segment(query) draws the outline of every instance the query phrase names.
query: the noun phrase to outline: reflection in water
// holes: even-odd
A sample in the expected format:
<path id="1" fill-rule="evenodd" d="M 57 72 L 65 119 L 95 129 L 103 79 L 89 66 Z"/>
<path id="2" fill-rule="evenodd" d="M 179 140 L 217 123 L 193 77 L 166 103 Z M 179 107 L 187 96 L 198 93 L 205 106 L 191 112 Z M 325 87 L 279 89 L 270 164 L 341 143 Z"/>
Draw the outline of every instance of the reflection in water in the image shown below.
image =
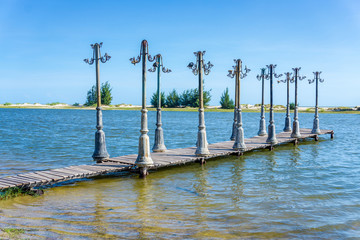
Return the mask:
<path id="1" fill-rule="evenodd" d="M 239 208 L 240 207 L 240 203 L 243 197 L 244 190 L 243 181 L 243 173 L 245 170 L 244 165 L 245 161 L 244 156 L 239 157 L 233 161 L 233 166 L 231 169 L 231 183 L 232 181 L 231 187 L 232 193 L 231 198 L 235 207 Z"/>

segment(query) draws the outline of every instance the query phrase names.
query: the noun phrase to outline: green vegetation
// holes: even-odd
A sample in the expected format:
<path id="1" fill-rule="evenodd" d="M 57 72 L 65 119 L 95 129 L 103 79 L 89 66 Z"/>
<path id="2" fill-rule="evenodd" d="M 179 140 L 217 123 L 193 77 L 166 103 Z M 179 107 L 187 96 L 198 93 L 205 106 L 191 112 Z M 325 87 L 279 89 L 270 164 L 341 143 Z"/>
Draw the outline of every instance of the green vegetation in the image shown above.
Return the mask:
<path id="1" fill-rule="evenodd" d="M 290 103 L 289 106 L 290 106 L 290 110 L 294 110 L 295 108 L 295 103 Z"/>
<path id="2" fill-rule="evenodd" d="M 158 99 L 157 92 L 153 93 L 153 94 L 150 101 L 153 106 L 157 108 L 158 106 Z M 161 99 L 161 107 L 165 107 L 165 93 L 163 92 L 160 93 Z"/>
<path id="3" fill-rule="evenodd" d="M 58 102 L 55 102 L 51 103 L 47 103 L 47 105 L 54 106 L 54 105 L 65 104 L 63 103 Z M 33 103 L 36 104 L 38 103 Z"/>
<path id="4" fill-rule="evenodd" d="M 222 109 L 234 109 L 234 103 L 232 99 L 230 99 L 229 92 L 228 93 L 228 88 L 226 88 L 226 89 L 222 95 L 220 100 L 220 104 Z"/>
<path id="5" fill-rule="evenodd" d="M 113 98 L 111 94 L 112 89 L 109 83 L 107 82 L 101 84 L 101 91 L 100 89 L 101 95 L 101 100 L 102 104 L 106 105 L 110 105 Z M 97 104 L 97 100 L 96 87 L 94 84 L 91 89 L 87 92 L 87 99 L 84 105 L 88 106 L 92 106 L 96 104 Z"/>
<path id="6" fill-rule="evenodd" d="M 196 89 L 192 89 L 184 91 L 181 95 L 180 98 L 180 105 L 183 107 L 192 107 L 196 108 L 199 107 L 199 93 L 197 87 Z M 211 90 L 207 91 L 203 91 L 203 100 L 204 106 L 208 106 L 211 99 L 211 95 L 210 92 Z"/>
<path id="7" fill-rule="evenodd" d="M 75 103 L 71 106 L 80 106 L 80 104 L 76 102 L 77 103 Z"/>
<path id="8" fill-rule="evenodd" d="M 19 239 L 20 235 L 25 233 L 25 231 L 24 229 L 12 228 L 0 228 L 0 229 L 3 233 L 2 235 L 0 232 L 0 237 L 2 240 L 4 236 L 4 239 Z"/>
<path id="9" fill-rule="evenodd" d="M 180 95 L 179 96 L 175 89 L 170 93 L 166 96 L 166 98 L 164 93 L 161 94 L 162 102 L 162 107 L 170 107 L 174 108 L 179 107 L 195 107 L 193 108 L 199 107 L 199 96 L 198 89 L 192 89 L 186 90 Z M 203 98 L 204 106 L 208 106 L 209 103 L 211 99 L 211 97 L 210 91 L 204 91 L 204 96 Z M 151 100 L 151 104 L 156 107 L 157 107 L 157 100 L 156 103 L 157 97 L 156 93 L 155 92 L 152 96 Z"/>
<path id="10" fill-rule="evenodd" d="M 180 105 L 180 97 L 174 88 L 168 95 L 166 98 L 166 102 L 165 105 L 169 108 L 179 107 Z"/>
<path id="11" fill-rule="evenodd" d="M 4 106 L 8 106 L 13 104 L 12 103 L 6 102 L 5 101 Z"/>
<path id="12" fill-rule="evenodd" d="M 5 200 L 13 198 L 20 196 L 30 195 L 33 196 L 38 196 L 42 194 L 43 192 L 44 191 L 40 189 L 36 190 L 33 190 L 16 187 L 12 188 L 9 188 L 5 190 L 0 191 L 0 200 Z"/>

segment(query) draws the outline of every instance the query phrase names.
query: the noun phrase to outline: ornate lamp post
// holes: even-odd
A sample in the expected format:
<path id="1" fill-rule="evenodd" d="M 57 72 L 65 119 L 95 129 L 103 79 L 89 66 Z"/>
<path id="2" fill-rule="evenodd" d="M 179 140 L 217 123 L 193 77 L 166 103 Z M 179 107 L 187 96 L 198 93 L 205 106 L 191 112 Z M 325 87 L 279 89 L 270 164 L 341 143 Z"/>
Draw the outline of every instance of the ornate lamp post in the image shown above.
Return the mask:
<path id="1" fill-rule="evenodd" d="M 189 63 L 187 67 L 191 69 L 194 75 L 198 75 L 199 77 L 199 112 L 199 121 L 197 141 L 197 148 L 195 154 L 199 156 L 205 156 L 210 154 L 209 150 L 208 149 L 208 144 L 206 136 L 206 131 L 204 115 L 203 92 L 203 71 L 206 76 L 210 73 L 210 69 L 214 66 L 210 62 L 210 61 L 206 64 L 204 64 L 203 57 L 205 53 L 205 51 L 197 51 L 199 52 L 194 52 L 195 57 L 196 55 L 197 61 L 195 65 L 192 61 Z"/>
<path id="2" fill-rule="evenodd" d="M 236 64 L 233 68 L 235 70 L 231 70 L 227 71 L 229 72 L 228 76 L 232 78 L 236 77 L 237 86 L 236 91 L 237 98 L 236 96 L 235 98 L 237 102 L 237 113 L 236 117 L 237 121 L 236 123 L 235 140 L 233 147 L 233 149 L 240 151 L 246 149 L 246 147 L 244 139 L 244 132 L 242 126 L 242 113 L 240 101 L 240 79 L 242 79 L 246 77 L 248 72 L 250 72 L 250 68 L 249 70 L 245 65 L 244 73 L 242 70 L 242 63 L 241 59 L 233 59 Z"/>
<path id="3" fill-rule="evenodd" d="M 275 130 L 274 118 L 273 105 L 273 77 L 278 78 L 282 76 L 282 74 L 278 75 L 274 72 L 274 70 L 276 67 L 276 65 L 272 64 L 268 65 L 267 66 L 268 70 L 268 74 L 264 77 L 267 79 L 269 78 L 270 80 L 270 119 L 268 129 L 268 137 L 266 141 L 266 142 L 272 144 L 276 144 L 277 142 Z"/>
<path id="4" fill-rule="evenodd" d="M 107 61 L 111 58 L 106 52 L 104 56 L 101 56 L 100 47 L 101 49 L 103 42 L 99 43 L 95 43 L 90 45 L 93 50 L 93 56 L 90 60 L 88 59 L 83 59 L 87 64 L 92 65 L 95 61 L 96 73 L 97 98 L 97 127 L 96 125 L 97 130 L 95 134 L 95 148 L 94 152 L 92 156 L 96 162 L 101 162 L 109 157 L 106 147 L 105 138 L 105 134 L 103 130 L 102 112 L 101 103 L 100 77 L 99 62 L 105 63 Z"/>
<path id="5" fill-rule="evenodd" d="M 141 131 L 140 129 L 141 134 L 139 140 L 138 155 L 135 164 L 139 167 L 140 171 L 140 176 L 144 177 L 148 174 L 147 169 L 154 164 L 150 154 L 150 147 L 149 136 L 147 135 L 148 131 L 147 114 L 148 110 L 146 108 L 146 62 L 147 60 L 151 62 L 155 60 L 155 56 L 153 59 L 150 54 L 149 56 L 148 49 L 148 44 L 146 40 L 143 40 L 141 43 L 140 55 L 136 58 L 134 57 L 130 59 L 131 63 L 135 65 L 141 61 L 142 61 L 142 107 L 141 114 L 142 112 L 141 119 Z"/>
<path id="6" fill-rule="evenodd" d="M 235 82 L 235 99 L 234 116 L 232 129 L 232 133 L 230 139 L 232 141 L 234 141 L 236 137 L 237 119 L 238 100 L 238 82 L 236 77 Z M 228 76 L 232 78 L 234 78 L 235 74 L 234 75 L 230 69 L 229 72 Z"/>
<path id="7" fill-rule="evenodd" d="M 316 98 L 315 113 L 315 117 L 314 117 L 312 133 L 316 134 L 320 134 L 321 132 L 319 127 L 319 123 L 318 106 L 318 82 L 324 82 L 324 79 L 321 79 L 320 76 L 321 72 L 313 72 L 314 74 L 314 79 L 310 80 L 309 78 L 309 84 L 314 83 L 312 82 L 316 81 Z"/>
<path id="8" fill-rule="evenodd" d="M 159 55 L 156 55 L 156 61 L 153 65 L 153 68 L 149 69 L 150 72 L 155 72 L 157 69 L 157 98 L 158 102 L 157 111 L 157 120 L 156 125 L 157 127 L 155 131 L 155 142 L 153 148 L 152 147 L 153 152 L 162 152 L 166 151 L 166 147 L 164 143 L 163 131 L 162 127 L 161 116 L 161 100 L 160 79 L 160 71 L 161 69 L 164 73 L 168 73 L 172 71 L 171 70 L 166 68 L 163 66 L 163 62 L 161 54 L 157 54 Z"/>
<path id="9" fill-rule="evenodd" d="M 297 80 L 302 80 L 306 78 L 305 76 L 299 76 L 299 72 L 301 68 L 301 67 L 297 68 L 293 68 L 294 74 L 293 80 L 291 80 L 291 82 L 295 82 L 295 105 L 294 114 L 293 127 L 291 135 L 292 138 L 297 138 L 301 137 L 300 130 L 300 128 L 298 118 L 298 110 L 297 91 Z"/>
<path id="10" fill-rule="evenodd" d="M 286 113 L 285 122 L 285 126 L 283 130 L 285 132 L 291 132 L 292 130 L 291 125 L 290 112 L 289 95 L 289 91 L 290 87 L 289 87 L 291 80 L 292 82 L 294 78 L 290 76 L 293 74 L 289 72 L 285 72 L 287 73 L 284 73 L 286 78 L 283 80 L 279 80 L 278 83 L 282 82 L 287 83 L 287 104 Z"/>
<path id="11" fill-rule="evenodd" d="M 257 79 L 262 81 L 262 94 L 261 111 L 261 116 L 259 128 L 258 134 L 259 136 L 263 136 L 267 135 L 265 119 L 264 102 L 264 80 L 266 77 L 266 73 L 265 75 L 266 68 L 261 68 L 261 74 L 259 75 L 257 75 Z"/>

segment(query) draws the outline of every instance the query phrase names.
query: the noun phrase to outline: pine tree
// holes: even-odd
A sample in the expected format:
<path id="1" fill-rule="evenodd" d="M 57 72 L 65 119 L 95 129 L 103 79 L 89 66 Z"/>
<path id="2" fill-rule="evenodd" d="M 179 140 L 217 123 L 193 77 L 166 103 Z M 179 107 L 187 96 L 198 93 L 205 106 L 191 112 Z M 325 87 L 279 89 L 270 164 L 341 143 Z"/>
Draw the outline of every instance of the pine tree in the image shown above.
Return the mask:
<path id="1" fill-rule="evenodd" d="M 220 104 L 222 109 L 233 109 L 234 107 L 234 103 L 232 99 L 230 99 L 229 92 L 228 93 L 228 88 L 226 88 L 226 89 L 222 95 L 220 100 Z"/>
<path id="2" fill-rule="evenodd" d="M 174 88 L 173 91 L 169 93 L 167 97 L 166 96 L 166 100 L 165 105 L 170 108 L 172 108 L 179 107 L 180 105 L 180 98 L 178 94 Z"/>
<path id="3" fill-rule="evenodd" d="M 153 92 L 153 94 L 150 101 L 151 102 L 151 106 L 152 104 L 156 109 L 158 106 L 158 96 L 156 91 L 154 94 Z M 161 99 L 161 107 L 164 107 L 165 105 L 165 93 L 163 92 L 160 93 Z"/>

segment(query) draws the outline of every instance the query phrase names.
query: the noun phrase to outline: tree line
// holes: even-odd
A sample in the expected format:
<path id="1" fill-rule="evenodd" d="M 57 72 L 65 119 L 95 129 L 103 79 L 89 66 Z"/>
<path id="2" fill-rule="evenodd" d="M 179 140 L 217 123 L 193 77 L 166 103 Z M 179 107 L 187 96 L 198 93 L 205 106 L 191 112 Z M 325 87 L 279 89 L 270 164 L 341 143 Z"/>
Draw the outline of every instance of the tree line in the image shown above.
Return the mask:
<path id="1" fill-rule="evenodd" d="M 199 94 L 198 89 L 194 88 L 196 89 L 191 89 L 183 91 L 180 95 L 175 89 L 174 89 L 166 95 L 163 91 L 160 95 L 161 97 L 161 107 L 175 108 L 178 107 L 199 107 Z M 210 101 L 211 101 L 211 96 L 210 92 L 211 90 L 207 91 L 204 91 L 204 96 L 203 98 L 204 106 L 208 106 Z M 150 101 L 153 106 L 157 108 L 158 106 L 158 98 L 157 93 L 153 93 L 153 94 Z"/>
<path id="2" fill-rule="evenodd" d="M 199 107 L 199 93 L 197 88 L 185 90 L 181 93 L 179 93 L 174 89 L 165 96 L 165 92 L 161 92 L 161 107 L 173 108 L 182 107 Z M 111 104 L 113 98 L 111 93 L 112 89 L 109 83 L 106 82 L 101 84 L 101 100 L 102 104 L 107 105 Z M 230 99 L 228 89 L 227 87 L 222 95 L 220 101 L 221 108 L 226 109 L 234 109 L 234 103 L 232 99 Z M 97 104 L 96 86 L 94 84 L 91 89 L 87 93 L 86 101 L 84 105 L 87 106 L 92 106 Z M 204 96 L 203 98 L 204 106 L 208 106 L 211 99 L 211 90 L 204 90 Z M 157 93 L 153 93 L 150 102 L 154 107 L 158 107 Z"/>

